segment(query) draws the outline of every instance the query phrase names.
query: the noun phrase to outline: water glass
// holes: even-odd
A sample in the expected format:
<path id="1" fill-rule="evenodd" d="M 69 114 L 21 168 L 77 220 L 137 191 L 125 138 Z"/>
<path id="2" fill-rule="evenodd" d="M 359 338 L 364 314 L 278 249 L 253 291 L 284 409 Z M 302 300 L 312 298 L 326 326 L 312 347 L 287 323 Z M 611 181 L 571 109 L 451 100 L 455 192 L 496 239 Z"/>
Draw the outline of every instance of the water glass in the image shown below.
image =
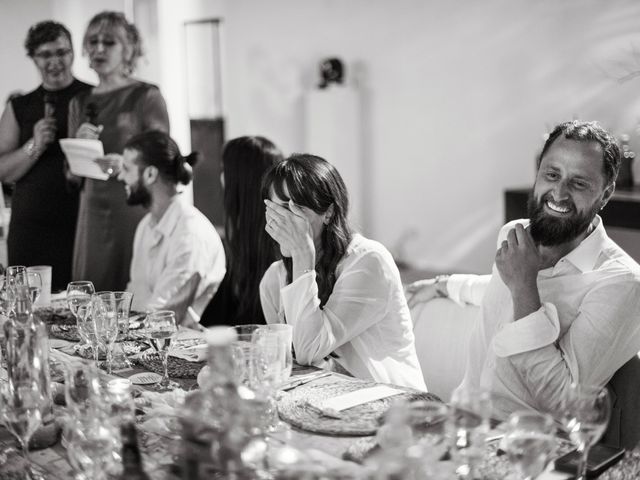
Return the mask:
<path id="1" fill-rule="evenodd" d="M 252 342 L 260 346 L 262 350 L 263 358 L 262 373 L 263 381 L 270 383 L 271 386 L 276 388 L 283 384 L 291 375 L 292 367 L 292 326 L 287 324 L 271 324 L 261 326 L 254 331 L 252 337 Z"/>
<path id="2" fill-rule="evenodd" d="M 163 310 L 149 313 L 145 321 L 145 334 L 153 347 L 160 356 L 163 368 L 163 378 L 153 387 L 158 390 L 169 390 L 179 387 L 177 383 L 170 380 L 168 374 L 168 353 L 172 338 L 177 331 L 175 315 L 174 311 Z"/>
<path id="3" fill-rule="evenodd" d="M 564 426 L 568 434 L 581 456 L 577 471 L 579 480 L 586 479 L 587 460 L 589 451 L 592 445 L 596 443 L 605 431 L 609 421 L 611 412 L 611 401 L 607 388 L 593 385 L 572 384 L 567 391 L 563 400 L 562 413 Z"/>
<path id="4" fill-rule="evenodd" d="M 99 380 L 98 372 L 95 365 L 83 362 L 72 362 L 64 369 L 65 382 L 64 386 L 65 390 L 65 400 L 68 408 L 77 416 L 89 414 L 102 410 L 103 392 Z"/>
<path id="5" fill-rule="evenodd" d="M 92 314 L 98 342 L 106 347 L 106 364 L 108 373 L 111 374 L 112 370 L 113 345 L 118 335 L 119 328 L 116 307 L 116 299 L 113 292 L 97 292 L 92 297 Z"/>
<path id="6" fill-rule="evenodd" d="M 262 325 L 256 324 L 249 324 L 230 327 L 237 332 L 237 340 L 231 344 L 231 348 L 234 365 L 234 372 L 239 384 L 249 386 L 251 364 L 252 362 L 252 333 Z"/>
<path id="7" fill-rule="evenodd" d="M 511 414 L 507 423 L 507 430 L 505 438 L 508 457 L 520 480 L 532 480 L 536 478 L 545 470 L 554 451 L 555 445 L 555 423 L 551 415 L 534 411 L 518 411 Z"/>
<path id="8" fill-rule="evenodd" d="M 118 323 L 118 336 L 115 342 L 122 342 L 128 337 L 129 331 L 129 323 L 130 311 L 133 297 L 133 293 L 124 291 L 115 291 L 113 292 L 116 302 L 116 308 Z M 112 360 L 112 367 L 118 369 L 131 368 L 131 364 L 128 359 L 121 343 L 116 343 Z"/>

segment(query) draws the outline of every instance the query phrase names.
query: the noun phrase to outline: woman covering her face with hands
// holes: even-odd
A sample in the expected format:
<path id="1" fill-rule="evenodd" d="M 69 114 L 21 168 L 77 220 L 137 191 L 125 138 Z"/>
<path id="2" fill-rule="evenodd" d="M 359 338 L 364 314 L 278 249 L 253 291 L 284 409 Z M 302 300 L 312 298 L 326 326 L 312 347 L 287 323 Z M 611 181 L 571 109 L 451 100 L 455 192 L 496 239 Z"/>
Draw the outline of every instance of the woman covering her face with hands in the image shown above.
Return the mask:
<path id="1" fill-rule="evenodd" d="M 293 342 L 297 361 L 302 364 L 311 364 L 343 369 L 356 377 L 426 390 L 415 349 L 412 325 L 398 270 L 389 252 L 380 244 L 352 232 L 347 220 L 348 196 L 344 182 L 335 167 L 322 158 L 306 154 L 294 154 L 267 172 L 263 181 L 263 195 L 266 207 L 266 232 L 278 243 L 283 259 L 272 264 L 264 275 L 260 287 L 261 302 L 267 323 L 287 323 L 293 325 Z"/>

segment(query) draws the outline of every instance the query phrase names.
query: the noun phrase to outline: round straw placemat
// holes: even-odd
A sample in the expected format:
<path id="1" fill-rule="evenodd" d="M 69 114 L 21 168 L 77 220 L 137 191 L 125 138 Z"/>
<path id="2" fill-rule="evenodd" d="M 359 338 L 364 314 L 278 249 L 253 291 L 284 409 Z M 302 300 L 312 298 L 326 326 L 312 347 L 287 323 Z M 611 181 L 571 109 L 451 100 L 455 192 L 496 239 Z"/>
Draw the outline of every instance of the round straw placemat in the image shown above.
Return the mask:
<path id="1" fill-rule="evenodd" d="M 406 391 L 404 393 L 366 403 L 338 412 L 339 419 L 326 416 L 317 408 L 311 404 L 317 405 L 323 400 L 362 389 L 381 385 L 374 382 L 351 379 L 346 379 L 323 383 L 303 385 L 288 393 L 283 393 L 278 402 L 278 411 L 281 418 L 292 425 L 303 430 L 321 434 L 347 436 L 365 436 L 375 434 L 380 424 L 380 419 L 394 401 L 401 399 L 409 401 L 420 400 L 441 401 L 438 397 L 432 394 L 394 385 L 389 385 L 394 389 Z"/>
<path id="2" fill-rule="evenodd" d="M 168 359 L 168 373 L 170 377 L 177 378 L 186 378 L 195 379 L 200 371 L 207 362 L 193 362 L 180 358 L 169 356 Z M 156 373 L 163 374 L 162 360 L 159 354 L 155 352 L 148 352 L 140 355 L 136 360 L 139 364 L 148 370 Z"/>
<path id="3" fill-rule="evenodd" d="M 60 339 L 75 342 L 81 341 L 80 340 L 76 325 L 65 325 L 53 324 L 48 326 L 49 336 Z M 129 341 L 144 340 L 146 336 L 139 334 L 132 330 L 128 334 L 124 339 L 118 341 Z"/>

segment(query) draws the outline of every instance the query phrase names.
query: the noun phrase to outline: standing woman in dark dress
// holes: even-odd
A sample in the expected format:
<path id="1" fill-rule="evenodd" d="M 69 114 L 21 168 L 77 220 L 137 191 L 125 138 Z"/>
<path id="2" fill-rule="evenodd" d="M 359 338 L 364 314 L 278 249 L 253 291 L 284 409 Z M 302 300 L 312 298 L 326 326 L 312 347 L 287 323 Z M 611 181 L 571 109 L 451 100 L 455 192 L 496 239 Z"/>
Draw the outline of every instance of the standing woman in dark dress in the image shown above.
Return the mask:
<path id="1" fill-rule="evenodd" d="M 64 171 L 65 158 L 56 139 L 67 137 L 67 116 L 69 102 L 75 95 L 89 89 L 90 85 L 74 79 L 71 71 L 74 55 L 70 33 L 64 25 L 51 21 L 43 21 L 30 28 L 25 43 L 27 54 L 33 61 L 42 79 L 42 84 L 32 92 L 9 101 L 0 119 L 0 181 L 5 182 L 15 182 L 8 241 L 8 253 L 9 265 L 52 265 L 52 290 L 64 289 L 71 278 L 71 267 L 78 206 L 78 190 L 66 182 Z"/>
<path id="2" fill-rule="evenodd" d="M 215 295 L 203 313 L 200 322 L 202 326 L 221 325 L 264 324 L 265 320 L 260 303 L 259 290 L 260 281 L 265 271 L 277 258 L 276 243 L 265 233 L 264 205 L 261 194 L 261 182 L 263 174 L 283 158 L 281 153 L 273 143 L 264 137 L 256 136 L 245 136 L 231 140 L 225 145 L 222 157 L 223 169 L 221 180 L 224 190 L 225 230 L 225 246 L 227 271 L 223 280 Z"/>
<path id="3" fill-rule="evenodd" d="M 123 147 L 128 139 L 139 133 L 150 130 L 169 132 L 169 121 L 164 99 L 156 86 L 132 78 L 131 74 L 141 53 L 141 40 L 137 28 L 126 20 L 122 13 L 106 11 L 93 16 L 87 28 L 83 42 L 84 52 L 88 55 L 91 68 L 98 74 L 99 84 L 90 91 L 81 93 L 71 102 L 69 116 L 69 131 L 78 138 L 98 139 L 103 142 L 105 157 L 98 160 L 110 177 L 107 181 L 85 179 L 81 192 L 73 266 L 73 277 L 77 280 L 91 280 L 97 290 L 124 290 L 128 281 L 135 228 L 145 212 L 141 207 L 131 207 L 127 205 L 125 191 L 116 178 L 121 163 Z"/>

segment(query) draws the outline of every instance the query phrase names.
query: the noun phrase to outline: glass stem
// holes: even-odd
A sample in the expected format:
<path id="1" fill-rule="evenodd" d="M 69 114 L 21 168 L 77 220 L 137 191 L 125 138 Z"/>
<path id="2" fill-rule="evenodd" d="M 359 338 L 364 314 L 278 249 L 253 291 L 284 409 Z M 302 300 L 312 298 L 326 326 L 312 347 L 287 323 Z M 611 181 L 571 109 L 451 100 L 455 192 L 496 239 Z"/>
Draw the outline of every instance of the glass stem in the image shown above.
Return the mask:
<path id="1" fill-rule="evenodd" d="M 95 363 L 97 367 L 98 366 L 99 360 L 99 347 L 97 343 L 93 343 L 92 345 Z"/>
<path id="2" fill-rule="evenodd" d="M 163 372 L 164 372 L 163 377 L 161 381 L 162 384 L 166 383 L 169 381 L 168 370 L 168 349 L 162 352 L 162 356 Z"/>
<path id="3" fill-rule="evenodd" d="M 112 374 L 112 370 L 113 352 L 113 343 L 107 343 L 107 372 L 108 374 Z"/>
<path id="4" fill-rule="evenodd" d="M 577 472 L 576 480 L 586 480 L 587 464 L 588 454 L 590 446 L 586 444 L 584 444 L 578 448 L 578 452 L 581 454 L 578 465 Z"/>

